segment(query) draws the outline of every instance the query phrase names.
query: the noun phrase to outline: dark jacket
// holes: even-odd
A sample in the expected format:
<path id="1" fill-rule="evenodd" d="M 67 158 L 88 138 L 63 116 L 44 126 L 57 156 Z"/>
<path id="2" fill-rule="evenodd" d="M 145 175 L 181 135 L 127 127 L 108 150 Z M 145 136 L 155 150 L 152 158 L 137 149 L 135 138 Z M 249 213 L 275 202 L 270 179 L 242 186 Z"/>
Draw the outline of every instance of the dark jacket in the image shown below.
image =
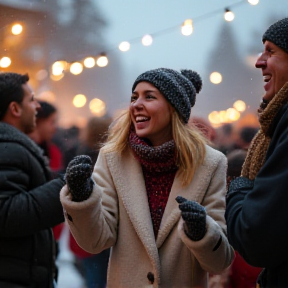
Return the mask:
<path id="1" fill-rule="evenodd" d="M 286 104 L 276 116 L 269 130 L 271 141 L 266 156 L 265 164 L 263 165 L 254 181 L 240 177 L 231 182 L 227 196 L 226 216 L 228 237 L 231 244 L 250 265 L 258 267 L 264 267 L 265 269 L 260 278 L 261 287 L 288 287 L 288 279 L 287 275 L 288 267 L 288 110 Z"/>
<path id="2" fill-rule="evenodd" d="M 17 129 L 10 125 L 0 122 L 0 281 L 16 283 L 33 287 L 49 288 L 52 287 L 53 276 L 55 273 L 55 244 L 51 228 L 52 227 L 64 221 L 63 212 L 59 197 L 59 193 L 64 183 L 60 178 L 51 181 L 45 184 L 49 180 L 50 174 L 48 162 L 43 156 L 42 150 L 29 138 Z"/>

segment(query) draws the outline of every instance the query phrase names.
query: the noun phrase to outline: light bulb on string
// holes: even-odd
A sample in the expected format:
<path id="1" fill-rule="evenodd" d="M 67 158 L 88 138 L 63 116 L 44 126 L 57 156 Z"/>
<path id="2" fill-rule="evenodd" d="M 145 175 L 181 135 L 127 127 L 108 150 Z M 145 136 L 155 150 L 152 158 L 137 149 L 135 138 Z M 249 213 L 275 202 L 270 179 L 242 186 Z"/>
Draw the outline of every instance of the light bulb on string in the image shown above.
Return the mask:
<path id="1" fill-rule="evenodd" d="M 82 64 L 78 62 L 75 62 L 71 64 L 70 68 L 70 72 L 75 75 L 80 75 L 78 74 L 82 73 L 83 69 L 83 65 Z"/>
<path id="2" fill-rule="evenodd" d="M 96 62 L 94 58 L 92 57 L 87 57 L 84 61 L 84 66 L 87 68 L 91 68 L 95 66 Z"/>
<path id="3" fill-rule="evenodd" d="M 234 13 L 227 8 L 225 10 L 224 19 L 229 22 L 234 20 L 235 16 Z"/>
<path id="4" fill-rule="evenodd" d="M 61 75 L 66 68 L 67 66 L 67 62 L 65 61 L 55 61 L 57 62 L 53 63 L 52 68 L 52 73 L 54 76 L 58 76 Z"/>
<path id="5" fill-rule="evenodd" d="M 98 117 L 102 117 L 106 112 L 106 106 L 105 102 L 100 99 L 96 98 L 95 98 L 90 101 L 89 106 L 91 113 L 92 113 Z"/>
<path id="6" fill-rule="evenodd" d="M 218 72 L 212 72 L 210 75 L 210 81 L 214 84 L 218 84 L 222 82 L 222 75 Z"/>
<path id="7" fill-rule="evenodd" d="M 17 23 L 18 24 L 15 24 L 12 26 L 11 31 L 13 35 L 17 35 L 21 34 L 23 30 L 23 26 L 21 24 Z"/>
<path id="8" fill-rule="evenodd" d="M 120 43 L 118 47 L 120 51 L 125 52 L 129 50 L 130 48 L 130 43 L 126 41 L 124 41 Z"/>
<path id="9" fill-rule="evenodd" d="M 74 96 L 73 101 L 72 101 L 74 106 L 78 108 L 79 108 L 83 107 L 86 103 L 87 99 L 85 95 L 81 94 L 76 94 L 78 95 Z"/>
<path id="10" fill-rule="evenodd" d="M 150 46 L 152 44 L 153 40 L 152 36 L 147 34 L 148 35 L 144 35 L 142 38 L 142 44 L 145 46 Z"/>
<path id="11" fill-rule="evenodd" d="M 9 67 L 10 66 L 12 61 L 11 60 L 9 57 L 2 57 L 0 61 L 0 67 L 5 68 Z"/>
<path id="12" fill-rule="evenodd" d="M 193 32 L 193 24 L 192 19 L 189 19 L 185 20 L 181 27 L 181 32 L 184 36 L 188 36 L 192 34 Z"/>
<path id="13" fill-rule="evenodd" d="M 246 110 L 246 104 L 245 102 L 241 100 L 236 100 L 238 101 L 234 102 L 233 106 L 237 111 L 242 112 Z"/>
<path id="14" fill-rule="evenodd" d="M 226 111 L 226 117 L 229 123 L 230 122 L 233 121 L 231 122 L 237 121 L 240 117 L 240 113 L 234 108 L 228 108 Z"/>
<path id="15" fill-rule="evenodd" d="M 220 118 L 218 111 L 214 111 L 212 112 L 208 115 L 208 119 L 212 125 L 213 124 L 219 125 L 221 123 Z"/>
<path id="16" fill-rule="evenodd" d="M 249 3 L 252 5 L 257 5 L 259 2 L 259 0 L 248 0 L 248 4 Z"/>
<path id="17" fill-rule="evenodd" d="M 102 54 L 97 60 L 96 62 L 99 67 L 104 67 L 108 65 L 108 59 L 106 55 L 104 54 Z"/>

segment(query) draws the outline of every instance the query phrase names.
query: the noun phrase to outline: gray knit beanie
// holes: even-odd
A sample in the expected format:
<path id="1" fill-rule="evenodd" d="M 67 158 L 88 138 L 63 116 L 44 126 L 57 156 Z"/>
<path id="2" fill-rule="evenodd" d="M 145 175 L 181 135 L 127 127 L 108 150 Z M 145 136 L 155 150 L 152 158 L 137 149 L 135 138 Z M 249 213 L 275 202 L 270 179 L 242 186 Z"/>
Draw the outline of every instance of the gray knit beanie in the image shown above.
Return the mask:
<path id="1" fill-rule="evenodd" d="M 271 25 L 264 34 L 262 38 L 263 43 L 267 40 L 273 43 L 284 50 L 284 51 L 288 53 L 288 18 L 284 18 L 284 19 L 278 21 Z"/>
<path id="2" fill-rule="evenodd" d="M 132 93 L 139 82 L 147 81 L 156 87 L 172 105 L 183 119 L 185 123 L 188 123 L 192 107 L 194 106 L 196 98 L 196 93 L 199 93 L 202 87 L 202 80 L 200 76 L 197 72 L 190 70 L 181 70 L 181 74 L 177 71 L 171 69 L 165 68 L 157 68 L 159 69 L 150 70 L 145 72 L 138 76 L 134 83 L 132 87 Z"/>

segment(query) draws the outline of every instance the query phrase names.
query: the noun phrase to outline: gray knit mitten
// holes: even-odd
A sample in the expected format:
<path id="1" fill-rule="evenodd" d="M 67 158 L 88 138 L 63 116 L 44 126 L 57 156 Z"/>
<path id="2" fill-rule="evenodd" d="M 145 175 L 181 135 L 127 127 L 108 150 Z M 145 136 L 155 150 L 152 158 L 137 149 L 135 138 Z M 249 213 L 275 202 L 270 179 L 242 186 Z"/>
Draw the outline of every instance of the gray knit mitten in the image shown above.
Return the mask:
<path id="1" fill-rule="evenodd" d="M 206 216 L 207 214 L 205 208 L 195 201 L 192 201 L 188 200 L 181 196 L 176 196 L 176 200 L 179 204 L 179 208 L 181 211 L 181 215 L 186 224 L 186 228 L 184 225 L 184 230 L 186 234 L 190 239 L 194 241 L 198 241 L 202 239 L 204 236 L 207 230 L 206 229 Z"/>
<path id="2" fill-rule="evenodd" d="M 66 170 L 65 178 L 69 191 L 72 196 L 72 201 L 79 202 L 83 201 L 89 198 L 92 192 L 94 183 L 91 178 L 91 175 L 93 170 L 92 161 L 90 157 L 86 155 L 81 155 L 73 158 L 69 163 Z"/>

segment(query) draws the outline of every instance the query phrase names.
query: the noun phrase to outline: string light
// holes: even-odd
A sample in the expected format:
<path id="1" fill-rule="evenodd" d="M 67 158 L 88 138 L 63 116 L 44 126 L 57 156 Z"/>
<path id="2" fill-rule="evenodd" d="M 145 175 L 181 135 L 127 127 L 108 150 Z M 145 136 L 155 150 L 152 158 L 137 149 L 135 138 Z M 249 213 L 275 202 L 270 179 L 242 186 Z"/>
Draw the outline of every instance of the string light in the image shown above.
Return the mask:
<path id="1" fill-rule="evenodd" d="M 85 95 L 81 94 L 76 94 L 78 95 L 74 96 L 73 101 L 72 101 L 74 106 L 78 108 L 79 108 L 83 107 L 86 103 L 87 100 Z"/>
<path id="2" fill-rule="evenodd" d="M 108 59 L 106 55 L 103 55 L 99 57 L 96 62 L 99 67 L 104 67 L 108 65 Z"/>
<path id="3" fill-rule="evenodd" d="M 234 13 L 227 8 L 225 10 L 224 19 L 229 22 L 234 20 L 235 16 Z"/>
<path id="4" fill-rule="evenodd" d="M 141 41 L 144 46 L 150 46 L 152 44 L 153 40 L 152 36 L 150 35 L 145 35 L 142 37 L 142 41 Z"/>
<path id="5" fill-rule="evenodd" d="M 52 73 L 54 76 L 58 76 L 62 74 L 65 69 L 67 65 L 67 62 L 65 61 L 56 61 L 52 66 Z"/>
<path id="6" fill-rule="evenodd" d="M 94 99 L 90 101 L 89 106 L 91 112 L 95 115 L 99 117 L 102 117 L 106 112 L 106 107 L 105 102 L 97 98 L 94 98 Z"/>
<path id="7" fill-rule="evenodd" d="M 257 5 L 259 2 L 259 0 L 248 0 L 248 4 L 249 3 L 252 5 Z"/>
<path id="8" fill-rule="evenodd" d="M 211 112 L 208 116 L 208 120 L 209 120 L 211 124 L 216 124 L 216 125 L 220 124 L 220 120 L 219 113 L 216 111 Z"/>
<path id="9" fill-rule="evenodd" d="M 11 59 L 8 57 L 2 57 L 0 61 L 0 67 L 5 68 L 9 67 L 11 64 Z"/>
<path id="10" fill-rule="evenodd" d="M 245 102 L 241 100 L 236 100 L 238 101 L 234 102 L 233 106 L 237 111 L 242 112 L 246 110 L 246 104 Z"/>
<path id="11" fill-rule="evenodd" d="M 70 68 L 70 72 L 75 75 L 80 75 L 78 74 L 82 73 L 83 69 L 83 65 L 82 64 L 78 62 L 73 62 L 75 63 L 71 64 Z"/>
<path id="12" fill-rule="evenodd" d="M 123 52 L 125 52 L 129 50 L 130 48 L 130 43 L 126 41 L 124 41 L 120 43 L 119 46 L 119 50 Z"/>
<path id="13" fill-rule="evenodd" d="M 92 57 L 87 57 L 84 61 L 84 66 L 87 68 L 93 68 L 95 66 L 96 62 L 94 58 Z"/>
<path id="14" fill-rule="evenodd" d="M 236 109 L 232 108 L 228 108 L 226 111 L 226 117 L 228 121 L 233 122 L 231 121 L 236 121 L 240 118 L 240 114 Z"/>
<path id="15" fill-rule="evenodd" d="M 199 16 L 192 19 L 186 19 L 181 25 L 181 33 L 185 36 L 191 35 L 194 31 L 194 25 L 195 21 L 199 21 L 205 19 L 221 12 L 223 8 L 221 9 L 217 9 Z M 70 66 L 70 72 L 75 75 L 80 74 L 83 70 L 83 64 L 76 62 L 68 65 L 62 70 L 60 75 L 60 68 L 54 69 L 52 67 L 52 72 L 53 76 L 49 78 L 55 80 L 64 77 L 64 71 L 68 69 L 68 66 Z M 91 68 L 95 66 L 95 59 L 98 67 L 104 67 L 108 65 L 108 59 L 106 53 L 101 53 L 101 54 L 88 57 L 82 62 L 86 68 Z M 123 41 L 118 45 L 118 49 L 123 52 L 130 50 L 130 43 L 134 42 L 138 42 L 140 37 L 138 37 L 127 41 Z M 213 72 L 210 76 L 210 81 L 215 84 L 221 83 L 222 79 L 222 75 L 218 72 Z M 228 6 L 233 7 L 249 2 L 252 5 L 257 5 L 259 2 L 259 0 L 241 0 Z M 153 43 L 153 39 L 151 35 L 144 35 L 141 40 L 141 41 L 144 46 L 148 46 Z M 226 21 L 232 21 L 235 17 L 234 13 L 229 9 L 225 7 L 225 12 L 224 17 Z M 179 25 L 173 27 L 167 28 L 157 32 L 153 33 L 153 35 L 158 35 L 169 32 L 171 30 L 179 27 Z M 76 67 L 75 63 L 78 63 Z M 114 47 L 111 51 L 115 49 Z M 57 75 L 53 74 L 56 73 Z"/>
<path id="16" fill-rule="evenodd" d="M 181 27 L 181 32 L 184 36 L 188 36 L 192 34 L 193 32 L 193 24 L 192 19 L 189 19 L 185 20 Z"/>
<path id="17" fill-rule="evenodd" d="M 13 35 L 17 35 L 21 34 L 23 30 L 23 26 L 20 24 L 14 24 L 11 29 L 11 31 Z"/>
<path id="18" fill-rule="evenodd" d="M 222 75 L 218 72 L 212 72 L 210 75 L 210 79 L 211 83 L 216 84 L 218 84 L 222 82 Z"/>

